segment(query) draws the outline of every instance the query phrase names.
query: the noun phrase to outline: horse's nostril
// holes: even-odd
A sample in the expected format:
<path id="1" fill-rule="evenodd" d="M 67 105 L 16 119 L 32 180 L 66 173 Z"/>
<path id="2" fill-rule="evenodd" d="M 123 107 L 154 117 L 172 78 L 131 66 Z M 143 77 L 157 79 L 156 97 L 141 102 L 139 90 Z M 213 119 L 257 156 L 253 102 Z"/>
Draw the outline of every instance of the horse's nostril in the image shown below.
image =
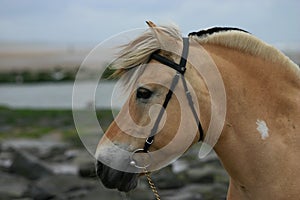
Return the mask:
<path id="1" fill-rule="evenodd" d="M 96 167 L 95 165 L 96 171 L 97 176 L 100 176 L 100 174 L 103 170 L 103 164 L 97 160 L 96 163 Z"/>
<path id="2" fill-rule="evenodd" d="M 96 161 L 96 173 L 97 175 L 101 180 L 104 186 L 108 188 L 113 189 L 115 188 L 121 191 L 127 192 L 135 188 L 137 185 L 138 174 L 132 173 L 128 173 L 116 170 L 109 167 L 98 161 Z"/>

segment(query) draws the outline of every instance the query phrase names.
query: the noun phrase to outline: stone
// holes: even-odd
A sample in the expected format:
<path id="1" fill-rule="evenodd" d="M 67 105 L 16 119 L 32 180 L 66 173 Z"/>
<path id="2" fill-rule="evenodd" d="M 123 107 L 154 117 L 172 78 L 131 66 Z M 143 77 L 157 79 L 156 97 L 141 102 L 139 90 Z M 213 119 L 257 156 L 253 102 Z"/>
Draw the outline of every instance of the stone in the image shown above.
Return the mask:
<path id="1" fill-rule="evenodd" d="M 63 154 L 66 149 L 68 148 L 68 144 L 62 142 L 52 141 L 45 141 L 33 139 L 12 139 L 8 140 L 5 140 L 2 145 L 2 149 L 6 151 L 9 151 L 9 149 L 17 149 L 24 152 L 24 151 L 34 155 L 35 156 L 41 159 L 47 159 L 52 156 L 57 155 Z"/>
<path id="2" fill-rule="evenodd" d="M 206 165 L 205 167 L 201 168 L 193 168 L 186 171 L 185 173 L 187 181 L 194 183 L 214 183 L 216 179 L 217 176 L 227 176 L 224 174 L 224 170 L 220 169 L 210 165 Z"/>
<path id="3" fill-rule="evenodd" d="M 169 190 L 164 191 L 166 190 L 160 192 L 162 199 L 169 200 L 203 200 L 203 196 L 202 195 L 199 191 L 193 190 L 190 191 L 187 186 L 186 186 L 179 189 L 173 190 L 175 189 Z"/>
<path id="4" fill-rule="evenodd" d="M 91 162 L 85 162 L 87 163 L 83 163 L 79 164 L 79 174 L 81 177 L 92 178 L 96 177 L 96 174 L 95 163 Z"/>
<path id="5" fill-rule="evenodd" d="M 126 194 L 119 192 L 115 190 L 104 189 L 104 188 L 99 187 L 99 188 L 89 191 L 86 195 L 81 197 L 82 198 L 78 198 L 78 200 L 113 200 L 117 200 L 128 199 Z M 135 200 L 136 199 L 130 198 L 131 200 Z"/>
<path id="6" fill-rule="evenodd" d="M 217 155 L 214 151 L 211 151 L 207 156 L 201 159 L 200 160 L 201 165 L 202 163 L 207 164 L 212 164 L 217 166 L 221 166 L 219 159 Z"/>
<path id="7" fill-rule="evenodd" d="M 88 151 L 84 149 L 79 149 L 81 150 L 73 151 L 72 156 L 73 156 L 72 163 L 73 163 L 77 165 L 78 165 L 86 163 L 95 163 L 95 159 Z"/>
<path id="8" fill-rule="evenodd" d="M 152 191 L 149 186 L 146 188 L 142 187 L 138 187 L 134 190 L 130 192 L 127 195 L 126 193 L 126 198 L 121 198 L 124 199 L 140 200 L 144 200 L 155 199 L 155 197 Z"/>
<path id="9" fill-rule="evenodd" d="M 78 175 L 78 170 L 79 172 L 78 166 L 75 165 L 71 163 L 67 163 L 65 162 L 63 163 L 51 163 L 50 162 L 49 167 L 53 172 L 55 174 L 65 174 L 74 175 Z"/>
<path id="10" fill-rule="evenodd" d="M 17 176 L 12 174 L 6 173 L 0 171 L 0 199 L 2 200 L 9 199 L 7 200 L 14 199 L 18 199 L 24 197 L 28 191 L 29 185 L 29 181 L 22 177 Z"/>
<path id="11" fill-rule="evenodd" d="M 37 158 L 25 152 L 22 152 L 16 149 L 15 151 L 14 149 L 14 156 L 10 169 L 10 171 L 32 180 L 38 179 L 42 177 L 48 176 L 53 174 L 52 170 L 43 162 Z"/>
<path id="12" fill-rule="evenodd" d="M 41 199 L 63 200 L 67 199 L 78 200 L 94 200 L 103 199 L 116 200 L 123 199 L 142 200 L 155 199 L 145 176 L 141 176 L 139 183 L 137 188 L 127 194 L 105 188 L 102 186 L 101 181 L 94 177 L 95 173 L 94 169 L 95 158 L 83 148 L 74 149 L 75 147 L 68 149 L 69 145 L 59 147 L 61 143 L 59 138 L 53 142 L 51 138 L 43 138 L 43 140 L 29 140 L 17 139 L 13 141 L 1 141 L 2 149 L 0 156 L 0 200 L 20 199 L 24 200 Z M 155 184 L 162 199 L 167 200 L 196 200 L 225 199 L 228 187 L 228 176 L 226 172 L 222 167 L 215 153 L 213 151 L 203 159 L 199 159 L 197 156 L 199 150 L 197 146 L 171 165 L 151 174 L 152 179 Z M 6 178 L 2 179 L 2 173 Z M 45 148 L 41 146 L 45 143 Z M 10 188 L 7 188 L 8 183 Z M 13 174 L 7 172 L 13 172 Z"/>
<path id="13" fill-rule="evenodd" d="M 30 195 L 35 199 L 43 200 L 52 198 L 61 199 L 80 198 L 86 195 L 91 190 L 96 188 L 98 184 L 94 181 L 79 178 L 78 176 L 70 175 L 55 175 L 51 176 L 45 177 L 37 181 L 33 186 L 30 191 Z"/>
<path id="14" fill-rule="evenodd" d="M 95 165 L 95 159 L 88 151 L 84 150 L 80 150 L 76 152 L 76 155 L 77 154 L 72 161 L 73 164 L 79 167 L 79 174 L 81 177 L 92 178 L 96 176 Z M 74 155 L 75 152 L 73 152 Z"/>
<path id="15" fill-rule="evenodd" d="M 172 168 L 172 171 L 176 174 L 177 174 L 184 171 L 188 169 L 190 165 L 188 161 L 184 159 L 179 159 L 177 160 L 171 164 Z"/>
<path id="16" fill-rule="evenodd" d="M 1 152 L 0 155 L 0 170 L 3 171 L 9 172 L 10 168 L 12 164 L 12 161 L 14 156 L 12 152 Z"/>
<path id="17" fill-rule="evenodd" d="M 205 200 L 203 199 L 201 194 L 197 194 L 185 193 L 175 193 L 177 194 L 170 195 L 166 197 L 162 196 L 163 199 L 166 200 Z"/>
<path id="18" fill-rule="evenodd" d="M 226 194 L 227 193 L 223 191 L 227 189 L 227 188 L 218 184 L 190 184 L 178 191 L 179 194 L 190 194 L 196 197 L 197 195 L 200 199 L 200 195 L 202 199 L 209 200 L 222 199 L 222 200 L 227 198 L 224 198 L 224 194 Z M 193 197 L 192 199 L 194 199 Z"/>
<path id="19" fill-rule="evenodd" d="M 179 188 L 183 186 L 184 184 L 184 182 L 180 179 L 172 172 L 172 168 L 169 166 L 167 167 L 166 167 L 157 172 L 154 172 L 151 176 L 157 187 L 157 188 L 162 189 L 170 189 Z"/>

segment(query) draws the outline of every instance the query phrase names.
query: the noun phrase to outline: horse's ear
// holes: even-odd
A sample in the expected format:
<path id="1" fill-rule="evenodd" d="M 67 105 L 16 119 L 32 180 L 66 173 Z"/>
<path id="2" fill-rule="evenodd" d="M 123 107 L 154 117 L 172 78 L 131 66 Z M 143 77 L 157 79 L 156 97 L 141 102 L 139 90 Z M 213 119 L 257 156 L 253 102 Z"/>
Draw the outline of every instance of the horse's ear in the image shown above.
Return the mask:
<path id="1" fill-rule="evenodd" d="M 155 35 L 159 42 L 160 43 L 162 44 L 165 39 L 164 39 L 166 36 L 165 32 L 164 34 L 163 32 L 161 28 L 160 28 L 155 24 L 151 21 L 146 21 L 147 24 L 151 30 Z"/>
<path id="2" fill-rule="evenodd" d="M 155 24 L 151 21 L 146 21 L 147 24 L 151 30 L 155 35 L 160 45 L 163 50 L 166 50 L 171 52 L 175 50 L 173 49 L 178 49 L 178 44 L 175 38 L 167 34 L 163 29 L 163 27 L 160 27 Z"/>
<path id="3" fill-rule="evenodd" d="M 157 26 L 151 21 L 146 21 L 147 25 L 151 28 L 156 28 Z"/>

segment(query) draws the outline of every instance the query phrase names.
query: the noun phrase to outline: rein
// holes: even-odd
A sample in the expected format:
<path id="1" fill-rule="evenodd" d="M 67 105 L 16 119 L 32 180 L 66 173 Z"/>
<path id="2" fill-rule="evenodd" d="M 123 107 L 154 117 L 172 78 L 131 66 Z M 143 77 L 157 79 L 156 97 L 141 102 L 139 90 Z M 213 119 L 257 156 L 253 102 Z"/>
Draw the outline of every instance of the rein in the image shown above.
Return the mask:
<path id="1" fill-rule="evenodd" d="M 168 92 L 166 96 L 165 100 L 152 129 L 151 130 L 150 135 L 146 140 L 143 148 L 143 152 L 147 153 L 148 152 L 151 145 L 153 144 L 154 140 L 155 134 L 157 131 L 159 123 L 161 120 L 165 109 L 166 109 L 169 102 L 172 96 L 174 90 L 178 82 L 180 77 L 183 83 L 183 85 L 189 105 L 193 114 L 195 120 L 198 125 L 198 129 L 199 133 L 200 136 L 198 141 L 202 141 L 204 136 L 204 132 L 200 121 L 198 116 L 197 115 L 192 98 L 192 97 L 189 90 L 188 89 L 186 81 L 184 77 L 184 74 L 186 70 L 186 66 L 189 48 L 189 38 L 183 38 L 183 48 L 180 63 L 178 64 L 172 61 L 167 58 L 162 56 L 156 52 L 151 55 L 150 60 L 153 59 L 175 70 L 176 70 L 176 75 L 174 76 Z"/>

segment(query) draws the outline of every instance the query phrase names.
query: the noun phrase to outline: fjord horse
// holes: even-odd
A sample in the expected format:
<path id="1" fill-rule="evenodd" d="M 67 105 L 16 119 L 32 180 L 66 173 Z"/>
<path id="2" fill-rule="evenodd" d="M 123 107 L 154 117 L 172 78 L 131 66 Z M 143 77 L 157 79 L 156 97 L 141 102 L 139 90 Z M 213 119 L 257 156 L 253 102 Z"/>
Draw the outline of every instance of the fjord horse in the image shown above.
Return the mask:
<path id="1" fill-rule="evenodd" d="M 227 199 L 299 199 L 300 193 L 300 71 L 297 65 L 275 48 L 267 44 L 245 31 L 234 28 L 214 28 L 190 34 L 188 39 L 190 43 L 184 78 L 188 83 L 188 87 L 193 91 L 193 98 L 198 117 L 206 138 L 211 116 L 211 108 L 213 103 L 204 78 L 196 71 L 201 69 L 205 55 L 198 49 L 199 44 L 211 58 L 217 67 L 222 78 L 226 95 L 226 116 L 221 134 L 213 148 L 219 157 L 224 167 L 230 176 L 230 182 Z M 161 106 L 156 107 L 163 104 L 170 89 L 164 85 L 170 85 L 177 71 L 150 57 L 154 52 L 175 63 L 180 63 L 183 48 L 182 37 L 177 28 L 165 26 L 161 28 L 148 21 L 149 30 L 124 47 L 115 63 L 116 75 L 125 75 L 125 82 L 132 85 L 132 90 L 126 103 L 127 107 L 122 109 L 99 143 L 96 154 L 97 160 L 97 174 L 105 186 L 127 192 L 137 187 L 137 180 L 142 171 L 135 171 L 135 162 L 132 163 L 132 155 L 145 155 L 140 160 L 152 160 L 146 165 L 151 169 L 158 169 L 167 165 L 177 158 L 192 145 L 198 142 L 200 135 L 191 110 L 184 93 L 184 85 L 180 78 L 174 90 L 177 95 L 170 98 L 161 120 L 164 124 L 159 126 L 155 138 L 144 152 L 145 140 L 149 135 Z M 193 65 L 188 61 L 192 58 L 200 63 Z M 136 124 L 126 123 L 130 119 Z M 167 151 L 163 150 L 165 146 L 170 146 Z"/>

